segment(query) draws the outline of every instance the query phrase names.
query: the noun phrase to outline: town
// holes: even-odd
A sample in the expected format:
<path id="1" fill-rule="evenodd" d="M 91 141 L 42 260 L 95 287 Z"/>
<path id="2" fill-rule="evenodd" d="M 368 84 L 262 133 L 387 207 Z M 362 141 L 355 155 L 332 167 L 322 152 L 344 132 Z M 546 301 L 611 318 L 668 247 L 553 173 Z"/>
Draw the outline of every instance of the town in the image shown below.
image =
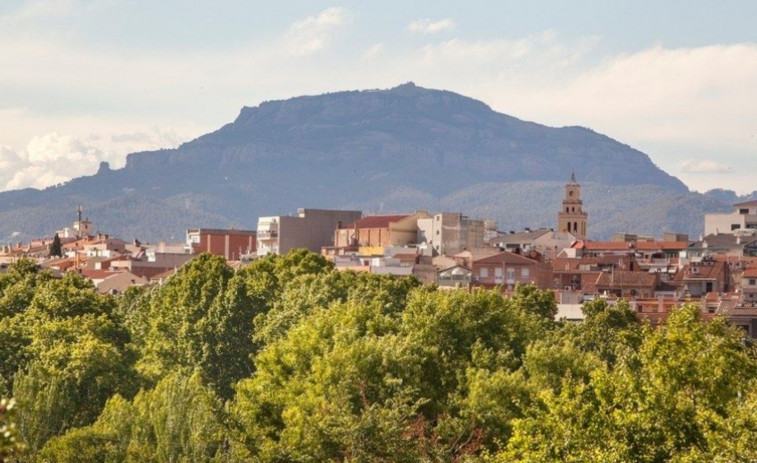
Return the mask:
<path id="1" fill-rule="evenodd" d="M 92 221 L 84 217 L 81 205 L 75 221 L 52 236 L 4 246 L 0 250 L 0 272 L 19 259 L 34 259 L 39 267 L 60 276 L 65 272 L 76 272 L 92 282 L 100 293 L 119 294 L 134 286 L 160 285 L 184 264 L 202 252 L 224 257 L 231 267 L 238 268 L 267 253 L 282 254 L 301 247 L 328 257 L 338 270 L 409 276 L 444 289 L 499 288 L 506 295 L 518 285 L 533 284 L 539 288 L 554 291 L 558 305 L 557 319 L 582 321 L 581 303 L 602 297 L 612 304 L 623 298 L 641 316 L 653 325 L 664 323 L 672 309 L 685 302 L 698 303 L 704 320 L 720 315 L 752 337 L 757 331 L 757 201 L 738 203 L 730 214 L 704 214 L 703 234 L 695 239 L 685 234 L 667 233 L 658 238 L 618 232 L 608 241 L 589 240 L 589 213 L 584 210 L 580 186 L 574 174 L 565 186 L 564 197 L 556 215 L 555 228 L 500 231 L 492 220 L 472 219 L 459 212 L 430 213 L 426 211 L 388 215 L 365 215 L 360 211 L 299 208 L 296 215 L 259 217 L 257 230 L 196 228 L 186 230 L 186 242 L 149 244 L 125 241 L 96 231 Z"/>

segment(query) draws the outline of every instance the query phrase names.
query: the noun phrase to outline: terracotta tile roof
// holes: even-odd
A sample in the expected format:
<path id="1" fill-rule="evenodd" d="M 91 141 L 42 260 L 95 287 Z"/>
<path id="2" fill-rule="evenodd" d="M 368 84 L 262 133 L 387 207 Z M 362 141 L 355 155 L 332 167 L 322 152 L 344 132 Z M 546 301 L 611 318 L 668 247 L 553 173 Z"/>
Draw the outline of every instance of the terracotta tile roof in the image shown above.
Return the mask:
<path id="1" fill-rule="evenodd" d="M 635 248 L 641 250 L 682 250 L 687 248 L 690 242 L 686 241 L 639 241 L 635 243 Z"/>
<path id="2" fill-rule="evenodd" d="M 596 280 L 596 285 L 598 288 L 609 287 L 652 287 L 656 285 L 657 280 L 657 276 L 648 272 L 632 271 L 625 271 L 619 270 L 612 272 L 602 272 Z"/>
<path id="3" fill-rule="evenodd" d="M 632 249 L 628 242 L 610 242 L 588 241 L 584 241 L 584 248 L 590 250 L 627 250 Z"/>
<path id="4" fill-rule="evenodd" d="M 554 271 L 576 271 L 579 267 L 580 259 L 576 258 L 565 258 L 560 257 L 553 259 L 550 263 Z"/>
<path id="5" fill-rule="evenodd" d="M 479 265 L 507 263 L 508 264 L 515 264 L 528 265 L 537 263 L 536 261 L 510 252 L 505 251 L 495 255 L 479 259 L 474 261 L 474 264 Z"/>
<path id="6" fill-rule="evenodd" d="M 721 261 L 710 261 L 712 262 L 695 263 L 691 263 L 684 266 L 674 277 L 674 281 L 696 280 L 711 279 L 716 279 L 725 269 L 725 262 Z"/>
<path id="7" fill-rule="evenodd" d="M 612 265 L 624 269 L 630 268 L 631 257 L 627 256 L 611 255 L 605 255 L 607 256 L 572 258 L 568 258 L 562 257 L 553 259 L 551 263 L 553 270 L 558 272 L 563 271 L 579 271 L 582 266 L 589 266 L 594 267 L 605 265 Z"/>
<path id="8" fill-rule="evenodd" d="M 584 241 L 584 248 L 590 250 L 611 250 L 615 251 L 626 250 L 681 250 L 688 248 L 689 242 L 685 241 L 648 241 L 643 240 L 639 241 L 622 242 L 614 241 Z"/>
<path id="9" fill-rule="evenodd" d="M 82 269 L 81 269 L 81 275 L 89 279 L 104 279 L 114 275 L 119 272 L 115 272 L 107 270 Z"/>
<path id="10" fill-rule="evenodd" d="M 746 268 L 743 272 L 742 277 L 749 278 L 757 278 L 757 266 L 751 266 Z"/>
<path id="11" fill-rule="evenodd" d="M 390 223 L 396 222 L 409 216 L 410 215 L 404 214 L 402 215 L 376 215 L 364 217 L 343 228 L 383 228 L 388 227 Z"/>

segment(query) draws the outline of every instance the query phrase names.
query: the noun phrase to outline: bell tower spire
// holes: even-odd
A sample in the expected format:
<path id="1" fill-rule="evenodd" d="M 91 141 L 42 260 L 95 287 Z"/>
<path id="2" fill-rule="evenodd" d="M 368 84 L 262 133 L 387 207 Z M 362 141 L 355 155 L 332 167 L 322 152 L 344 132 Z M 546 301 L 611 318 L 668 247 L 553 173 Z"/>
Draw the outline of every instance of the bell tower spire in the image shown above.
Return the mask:
<path id="1" fill-rule="evenodd" d="M 568 232 L 580 239 L 585 241 L 587 232 L 587 213 L 582 210 L 581 187 L 576 181 L 575 172 L 572 172 L 571 178 L 569 183 L 565 185 L 565 194 L 562 203 L 562 208 L 558 215 L 558 231 Z"/>

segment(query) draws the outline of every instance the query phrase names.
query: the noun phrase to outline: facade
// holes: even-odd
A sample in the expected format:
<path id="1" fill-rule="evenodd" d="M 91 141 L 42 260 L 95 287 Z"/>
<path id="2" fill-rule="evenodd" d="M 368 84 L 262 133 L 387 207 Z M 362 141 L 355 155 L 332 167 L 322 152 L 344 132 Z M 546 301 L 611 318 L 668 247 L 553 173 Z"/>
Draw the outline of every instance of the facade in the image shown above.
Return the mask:
<path id="1" fill-rule="evenodd" d="M 744 304 L 753 307 L 757 306 L 757 265 L 752 267 L 747 267 L 741 275 L 741 288 L 743 295 Z"/>
<path id="2" fill-rule="evenodd" d="M 249 230 L 196 228 L 198 229 L 188 229 L 186 233 L 186 244 L 193 254 L 203 253 L 204 252 L 223 257 L 227 260 L 241 260 L 242 257 L 254 254 L 256 250 L 257 239 L 255 231 Z"/>
<path id="3" fill-rule="evenodd" d="M 533 230 L 527 229 L 522 232 L 501 233 L 495 238 L 489 240 L 489 245 L 504 250 L 512 252 L 519 250 L 526 252 L 534 250 L 550 258 L 554 258 L 560 251 L 573 245 L 576 241 L 576 236 L 571 233 L 565 232 L 555 232 L 554 230 L 542 228 L 543 229 Z"/>
<path id="4" fill-rule="evenodd" d="M 698 261 L 691 262 L 682 268 L 675 277 L 674 282 L 683 286 L 683 290 L 692 297 L 700 297 L 712 292 L 721 293 L 728 291 L 729 275 L 729 268 L 724 261 L 716 260 L 710 257 L 706 257 Z"/>
<path id="5" fill-rule="evenodd" d="M 586 239 L 587 233 L 587 213 L 582 210 L 581 189 L 580 185 L 576 181 L 574 173 L 569 183 L 565 185 L 565 195 L 562 204 L 562 208 L 558 215 L 558 225 L 557 230 L 561 232 L 565 232 L 573 234 L 578 239 L 582 240 Z"/>
<path id="6" fill-rule="evenodd" d="M 433 250 L 434 255 L 445 255 L 450 256 L 458 253 L 466 249 L 482 247 L 486 243 L 488 234 L 495 234 L 496 222 L 488 220 L 473 220 L 460 213 L 443 212 L 428 218 L 418 219 L 418 242 L 428 244 Z"/>
<path id="7" fill-rule="evenodd" d="M 595 283 L 597 293 L 615 296 L 631 300 L 637 298 L 650 298 L 654 297 L 656 288 L 659 283 L 659 274 L 638 271 L 634 271 L 620 270 L 621 271 L 601 272 Z"/>
<path id="8" fill-rule="evenodd" d="M 510 291 L 518 284 L 534 284 L 542 289 L 552 289 L 552 269 L 550 265 L 519 255 L 505 251 L 495 255 L 473 261 L 472 268 L 472 285 L 490 288 L 501 285 L 505 290 Z"/>
<path id="9" fill-rule="evenodd" d="M 757 200 L 744 202 L 733 204 L 734 211 L 726 214 L 718 213 L 705 214 L 704 223 L 704 235 L 719 234 L 736 234 L 743 233 L 752 234 L 757 233 Z"/>
<path id="10" fill-rule="evenodd" d="M 333 246 L 334 230 L 341 228 L 343 224 L 348 224 L 359 220 L 362 215 L 362 211 L 307 209 L 301 208 L 296 216 L 278 216 L 262 217 L 258 219 L 256 251 L 258 256 L 263 256 L 269 253 L 284 254 L 295 248 L 303 248 L 319 253 L 324 246 Z"/>
<path id="11" fill-rule="evenodd" d="M 348 249 L 361 255 L 384 256 L 386 247 L 395 246 L 400 247 L 417 244 L 418 238 L 418 222 L 422 219 L 427 219 L 431 217 L 426 211 L 418 211 L 409 215 L 377 215 L 367 216 L 351 222 L 345 222 L 349 225 L 334 227 L 332 231 L 334 238 L 334 247 L 338 249 Z"/>
<path id="12" fill-rule="evenodd" d="M 440 289 L 459 288 L 467 288 L 470 286 L 472 278 L 472 271 L 464 266 L 458 265 L 453 266 L 437 272 L 437 284 Z"/>

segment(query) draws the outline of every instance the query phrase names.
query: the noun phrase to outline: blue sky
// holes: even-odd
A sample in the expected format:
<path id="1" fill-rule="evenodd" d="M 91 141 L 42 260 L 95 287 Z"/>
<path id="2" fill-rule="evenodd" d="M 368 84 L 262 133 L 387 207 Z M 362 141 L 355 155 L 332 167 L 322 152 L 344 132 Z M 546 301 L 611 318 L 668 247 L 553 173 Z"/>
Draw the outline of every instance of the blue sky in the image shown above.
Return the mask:
<path id="1" fill-rule="evenodd" d="M 757 23 L 757 1 L 715 1 L 442 1 L 254 2 L 246 1 L 42 0 L 2 2 L 0 11 L 0 189 L 46 186 L 95 172 L 101 159 L 121 167 L 128 152 L 174 146 L 217 128 L 235 118 L 240 108 L 269 100 L 339 90 L 389 88 L 410 80 L 423 87 L 446 89 L 479 99 L 498 111 L 551 126 L 579 125 L 588 127 L 646 152 L 656 164 L 684 181 L 692 189 L 729 188 L 741 193 L 757 190 L 757 44 L 753 25 Z"/>

